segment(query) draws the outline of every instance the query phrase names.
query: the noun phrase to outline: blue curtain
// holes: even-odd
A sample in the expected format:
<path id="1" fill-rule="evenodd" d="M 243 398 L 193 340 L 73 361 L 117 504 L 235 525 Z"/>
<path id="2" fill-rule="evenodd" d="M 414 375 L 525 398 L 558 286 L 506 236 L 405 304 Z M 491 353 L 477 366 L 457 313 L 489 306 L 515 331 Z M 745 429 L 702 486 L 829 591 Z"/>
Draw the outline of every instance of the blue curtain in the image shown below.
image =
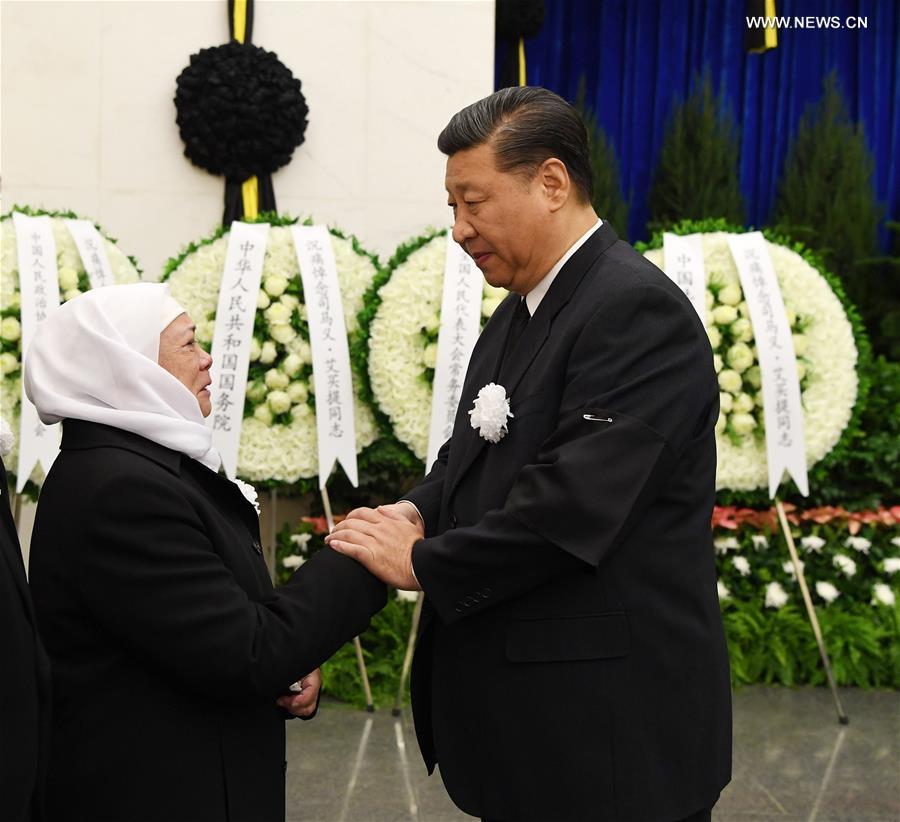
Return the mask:
<path id="1" fill-rule="evenodd" d="M 733 111 L 741 131 L 740 179 L 748 210 L 748 225 L 763 225 L 769 219 L 786 152 L 805 106 L 820 99 L 824 76 L 835 69 L 852 118 L 863 124 L 868 145 L 874 156 L 876 192 L 890 218 L 900 219 L 897 181 L 900 176 L 900 3 L 890 0 L 775 0 L 778 16 L 866 17 L 867 29 L 797 29 L 779 31 L 777 48 L 762 54 L 749 54 L 745 48 L 747 0 L 547 0 L 545 24 L 539 35 L 526 41 L 527 83 L 546 87 L 574 101 L 580 78 L 584 75 L 589 101 L 620 155 L 625 193 L 633 192 L 629 231 L 632 239 L 646 238 L 647 200 L 651 179 L 674 100 L 688 95 L 695 75 L 707 68 Z M 498 46 L 497 69 L 504 54 Z"/>

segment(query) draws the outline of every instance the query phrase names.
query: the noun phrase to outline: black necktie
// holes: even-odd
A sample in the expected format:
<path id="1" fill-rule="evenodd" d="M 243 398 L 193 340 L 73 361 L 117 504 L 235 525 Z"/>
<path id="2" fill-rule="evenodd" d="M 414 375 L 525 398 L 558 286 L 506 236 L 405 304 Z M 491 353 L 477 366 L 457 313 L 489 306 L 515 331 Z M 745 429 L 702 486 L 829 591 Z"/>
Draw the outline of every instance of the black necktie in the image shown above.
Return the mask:
<path id="1" fill-rule="evenodd" d="M 503 358 L 504 362 L 510 357 L 518 341 L 531 318 L 525 298 L 521 298 L 518 303 L 513 314 L 507 338 Z"/>

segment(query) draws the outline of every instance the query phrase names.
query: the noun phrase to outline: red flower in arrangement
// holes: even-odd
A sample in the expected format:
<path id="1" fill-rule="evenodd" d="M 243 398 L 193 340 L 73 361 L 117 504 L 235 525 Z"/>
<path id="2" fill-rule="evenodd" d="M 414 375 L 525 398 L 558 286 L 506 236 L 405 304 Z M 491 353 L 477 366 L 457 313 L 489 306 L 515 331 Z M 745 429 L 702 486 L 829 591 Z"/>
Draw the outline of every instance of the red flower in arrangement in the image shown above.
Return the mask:
<path id="1" fill-rule="evenodd" d="M 850 535 L 857 535 L 864 525 L 877 525 L 892 526 L 900 524 L 900 506 L 882 507 L 876 510 L 851 512 L 840 506 L 823 506 L 802 511 L 792 504 L 785 502 L 784 507 L 787 518 L 790 523 L 798 526 L 805 522 L 811 522 L 822 525 L 836 521 L 845 521 Z M 729 530 L 736 530 L 742 526 L 749 525 L 760 530 L 776 531 L 778 524 L 776 508 L 761 510 L 731 506 L 714 506 L 712 518 L 712 529 L 721 528 Z"/>
<path id="2" fill-rule="evenodd" d="M 302 521 L 312 525 L 315 534 L 327 534 L 329 530 L 326 516 L 311 517 L 307 516 L 302 518 Z M 342 521 L 346 518 L 346 514 L 334 515 L 334 523 L 336 524 Z"/>

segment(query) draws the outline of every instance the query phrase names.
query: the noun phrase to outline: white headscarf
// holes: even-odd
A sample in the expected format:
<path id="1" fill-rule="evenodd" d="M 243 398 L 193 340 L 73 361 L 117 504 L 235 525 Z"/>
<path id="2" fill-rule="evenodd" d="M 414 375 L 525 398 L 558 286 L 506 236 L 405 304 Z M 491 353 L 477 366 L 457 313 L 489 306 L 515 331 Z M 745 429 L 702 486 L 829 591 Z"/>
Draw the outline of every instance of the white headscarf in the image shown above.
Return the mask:
<path id="1" fill-rule="evenodd" d="M 212 445 L 210 429 L 205 425 L 196 397 L 178 379 L 158 364 L 160 332 L 185 310 L 169 295 L 165 284 L 141 283 L 93 289 L 62 305 L 41 324 L 26 354 L 24 377 L 26 395 L 35 405 L 42 421 L 48 425 L 68 418 L 95 422 L 126 430 L 202 462 L 217 471 L 221 459 Z"/>

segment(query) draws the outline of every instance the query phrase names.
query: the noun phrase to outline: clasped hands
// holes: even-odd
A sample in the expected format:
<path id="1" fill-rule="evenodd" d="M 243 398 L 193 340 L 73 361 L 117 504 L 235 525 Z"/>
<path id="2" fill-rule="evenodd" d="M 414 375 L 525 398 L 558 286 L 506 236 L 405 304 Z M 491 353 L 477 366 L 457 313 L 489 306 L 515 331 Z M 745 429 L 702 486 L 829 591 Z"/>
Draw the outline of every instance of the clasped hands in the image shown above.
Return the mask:
<path id="1" fill-rule="evenodd" d="M 344 520 L 337 524 L 325 540 L 331 548 L 358 561 L 371 573 L 387 584 L 402 590 L 420 590 L 412 569 L 412 548 L 416 541 L 424 538 L 424 527 L 416 508 L 407 501 L 394 504 L 380 506 L 376 509 L 360 508 L 352 510 Z"/>

